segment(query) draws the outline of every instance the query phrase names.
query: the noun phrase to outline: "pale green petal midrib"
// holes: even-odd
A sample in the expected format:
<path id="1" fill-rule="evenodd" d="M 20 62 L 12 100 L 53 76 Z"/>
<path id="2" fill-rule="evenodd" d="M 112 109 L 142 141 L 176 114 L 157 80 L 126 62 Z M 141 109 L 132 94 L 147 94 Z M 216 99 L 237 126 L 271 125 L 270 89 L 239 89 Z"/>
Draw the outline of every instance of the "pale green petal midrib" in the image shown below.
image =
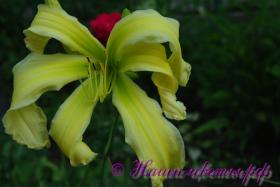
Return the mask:
<path id="1" fill-rule="evenodd" d="M 149 115 L 147 112 L 140 107 L 141 114 L 142 115 L 138 114 L 140 120 L 144 122 L 144 123 L 147 122 L 149 123 L 154 121 L 150 121 L 150 118 L 146 116 Z M 152 139 L 149 140 L 155 144 L 154 145 L 154 148 L 155 146 L 160 153 L 163 152 L 165 151 L 162 150 L 158 148 L 161 146 L 156 146 L 159 145 L 163 145 L 163 143 L 161 142 L 159 137 L 157 136 L 155 137 Z M 155 133 L 155 130 L 151 128 L 152 129 L 146 129 L 145 128 L 146 132 L 150 130 L 152 130 L 153 134 L 155 135 L 155 134 L 157 135 L 157 133 Z M 160 156 L 162 157 L 162 162 L 166 164 L 164 165 L 167 165 L 167 163 L 165 163 L 165 159 L 161 156 L 165 154 L 161 154 Z M 136 101 L 136 103 L 141 103 L 138 101 Z M 156 143 L 154 143 L 154 141 L 155 139 L 156 141 Z M 149 137 L 147 134 L 146 137 Z M 142 129 L 144 130 L 144 126 Z M 155 153 L 158 154 L 159 154 L 159 153 Z M 133 107 L 132 105 L 131 107 Z"/>
<path id="2" fill-rule="evenodd" d="M 63 138 L 66 137 L 68 135 L 66 134 L 71 134 L 71 132 L 75 131 L 80 130 L 78 126 L 78 130 L 76 126 L 76 128 L 71 128 L 69 125 L 65 130 L 63 134 L 61 135 L 60 140 L 61 142 L 62 138 L 64 141 L 62 141 L 62 145 L 63 144 L 67 145 L 67 140 L 68 142 L 67 138 Z M 78 110 L 81 105 L 82 107 L 82 103 L 79 103 L 79 106 L 78 104 L 74 110 L 73 109 L 73 114 L 77 113 L 76 112 L 74 112 Z M 78 139 L 74 140 L 77 141 L 78 141 Z M 93 105 L 95 105 L 94 102 Z M 84 115 L 86 115 L 85 113 Z"/>
<path id="3" fill-rule="evenodd" d="M 35 138 L 36 136 L 36 132 L 35 134 L 32 127 L 30 127 L 30 126 L 26 119 L 25 120 L 24 115 L 21 115 L 20 111 L 18 110 L 14 110 L 14 112 L 18 113 L 16 114 L 22 117 L 19 118 L 23 121 L 24 121 L 25 124 L 27 124 L 27 126 L 29 130 L 29 131 L 27 131 L 28 133 L 30 130 L 31 134 L 30 135 L 34 138 L 32 139 L 37 139 Z"/>
<path id="4" fill-rule="evenodd" d="M 67 127 L 69 128 L 66 128 L 64 132 L 60 137 L 59 139 L 61 139 L 66 136 L 69 130 L 70 126 Z M 80 103 L 77 105 L 76 106 L 74 110 L 72 112 L 73 114 L 77 113 L 74 111 L 76 111 L 81 107 L 79 106 L 83 106 L 84 103 L 80 102 L 82 103 Z M 92 100 L 89 99 L 91 98 L 87 98 L 89 103 L 92 103 L 93 107 L 95 105 L 96 101 Z M 85 93 L 85 97 L 88 97 L 86 93 Z M 91 81 L 89 79 L 86 81 Z M 64 141 L 67 141 L 65 138 Z M 82 91 L 84 92 L 86 91 Z"/>
<path id="5" fill-rule="evenodd" d="M 146 138 L 146 142 L 147 141 L 145 145 L 150 148 L 148 149 L 153 152 L 154 155 L 158 155 L 158 152 L 153 148 L 156 147 L 157 149 L 157 146 L 151 146 L 153 145 L 148 143 L 153 142 L 154 142 L 154 140 L 150 138 L 150 136 L 146 134 L 150 134 L 146 131 L 147 130 L 140 125 L 137 125 L 136 128 L 141 129 L 145 132 L 144 134 Z M 143 121 L 142 119 L 142 115 L 140 115 L 132 110 L 130 112 L 137 116 L 139 116 L 138 119 L 142 121 Z M 129 109 L 130 108 L 135 107 L 135 106 L 128 104 Z M 161 152 L 160 149 L 159 152 Z M 163 159 L 160 160 L 163 161 Z M 143 159 L 145 159 L 144 157 Z"/>

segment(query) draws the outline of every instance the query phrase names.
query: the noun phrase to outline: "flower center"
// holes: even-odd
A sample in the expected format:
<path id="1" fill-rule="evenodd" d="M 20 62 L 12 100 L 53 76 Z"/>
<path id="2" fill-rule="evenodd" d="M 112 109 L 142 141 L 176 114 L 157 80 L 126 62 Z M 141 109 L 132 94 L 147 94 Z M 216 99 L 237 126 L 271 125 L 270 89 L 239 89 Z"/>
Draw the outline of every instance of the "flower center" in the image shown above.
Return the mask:
<path id="1" fill-rule="evenodd" d="M 89 78 L 91 82 L 90 85 L 92 89 L 96 90 L 94 96 L 90 96 L 90 99 L 94 99 L 95 100 L 99 99 L 101 103 L 103 101 L 107 95 L 111 92 L 112 88 L 112 83 L 111 85 L 114 76 L 113 73 L 108 71 L 108 68 L 106 64 L 101 62 L 92 60 L 88 57 L 87 56 L 88 66 L 88 78 Z"/>

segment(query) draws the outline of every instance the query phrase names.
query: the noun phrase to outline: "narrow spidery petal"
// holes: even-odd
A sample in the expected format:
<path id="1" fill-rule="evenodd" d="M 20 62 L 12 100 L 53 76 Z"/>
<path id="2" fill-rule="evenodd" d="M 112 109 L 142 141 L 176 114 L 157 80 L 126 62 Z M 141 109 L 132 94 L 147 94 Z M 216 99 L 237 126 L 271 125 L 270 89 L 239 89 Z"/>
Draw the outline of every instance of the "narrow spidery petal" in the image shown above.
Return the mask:
<path id="1" fill-rule="evenodd" d="M 120 61 L 118 65 L 119 69 L 120 72 L 135 71 L 145 71 L 158 72 L 172 76 L 172 71 L 166 59 L 165 50 L 163 46 L 158 44 L 157 44 L 138 43 L 134 45 L 125 50 Z"/>
<path id="2" fill-rule="evenodd" d="M 92 114 L 97 101 L 98 101 L 98 97 L 96 97 L 97 91 L 93 84 L 91 79 L 88 79 L 80 85 L 72 94 L 60 107 L 52 121 L 50 132 L 51 136 L 65 154 L 70 160 L 72 166 L 85 165 L 91 161 L 96 157 L 96 153 L 92 152 L 90 148 L 82 141 L 82 136 L 88 125 L 89 125 Z"/>
<path id="3" fill-rule="evenodd" d="M 160 98 L 162 105 L 163 111 L 166 117 L 170 119 L 180 120 L 184 120 L 186 117 L 186 108 L 182 102 L 178 101 L 177 100 L 176 95 L 175 95 L 178 89 L 178 85 L 177 81 L 175 77 L 166 75 L 161 73 L 153 73 L 152 75 L 152 79 L 155 85 L 157 86 L 160 97 Z"/>
<path id="4" fill-rule="evenodd" d="M 78 80 L 82 78 L 87 77 L 88 73 L 87 71 L 88 65 L 85 57 L 78 55 L 74 55 L 56 54 L 50 55 L 30 54 L 24 59 L 15 66 L 13 70 L 14 76 L 14 89 L 12 103 L 11 108 L 16 109 L 34 102 L 44 93 L 47 91 L 54 90 L 58 91 L 66 84 L 73 81 Z"/>
<path id="5" fill-rule="evenodd" d="M 25 40 L 26 47 L 30 50 L 34 52 L 42 54 L 44 51 L 45 47 L 47 44 L 50 38 L 45 36 L 39 35 L 27 29 L 24 32 L 25 36 L 26 36 L 24 40 Z M 46 4 L 47 5 L 52 8 L 62 8 L 57 0 L 45 0 Z"/>
<path id="6" fill-rule="evenodd" d="M 147 10 L 143 11 L 136 11 L 121 20 L 114 28 L 108 42 L 108 49 L 109 58 L 108 63 L 117 62 L 119 67 L 129 71 L 133 71 L 142 70 L 155 72 L 153 75 L 153 83 L 157 86 L 160 97 L 163 110 L 166 116 L 171 119 L 182 120 L 186 118 L 186 109 L 183 103 L 177 100 L 176 94 L 179 85 L 184 86 L 187 84 L 190 74 L 191 66 L 182 59 L 180 43 L 179 42 L 179 24 L 176 20 L 164 17 L 155 11 L 151 10 Z M 160 61 L 155 59 L 159 57 L 158 55 L 160 51 L 153 47 L 165 42 L 168 42 L 172 53 L 167 60 L 165 56 L 161 55 Z M 159 67 L 162 70 L 164 65 L 165 67 L 167 61 L 172 71 L 171 74 L 164 71 L 159 71 Z M 110 60 L 110 56 L 113 60 Z"/>
<path id="7" fill-rule="evenodd" d="M 185 162 L 184 145 L 182 138 L 178 130 L 167 120 L 163 116 L 160 107 L 156 101 L 148 97 L 144 91 L 125 75 L 118 75 L 115 81 L 113 89 L 113 102 L 122 116 L 125 130 L 125 140 L 132 148 L 136 153 L 139 160 L 147 161 L 152 160 L 152 167 L 163 169 L 174 168 L 182 168 Z M 162 182 L 163 178 L 157 177 L 152 177 L 154 186 L 159 186 Z"/>
<path id="8" fill-rule="evenodd" d="M 181 49 L 179 41 L 179 24 L 176 20 L 169 18 L 163 17 L 157 12 L 153 10 L 140 10 L 132 13 L 120 20 L 115 26 L 112 31 L 108 41 L 107 48 L 108 54 L 109 56 L 108 63 L 115 63 L 120 61 L 122 55 L 128 47 L 138 42 L 151 43 L 162 43 L 169 42 L 170 49 L 172 53 L 168 60 L 174 75 L 181 86 L 186 86 L 189 74 L 189 66 L 182 58 Z"/>
<path id="9" fill-rule="evenodd" d="M 30 54 L 13 68 L 14 78 L 14 88 L 12 102 L 10 109 L 8 110 L 3 119 L 3 123 L 7 133 L 12 135 L 14 139 L 20 143 L 24 144 L 31 148 L 39 149 L 49 144 L 46 118 L 42 110 L 34 104 L 41 95 L 47 91 L 52 90 L 58 90 L 67 83 L 80 79 L 87 76 L 87 65 L 86 60 L 83 56 L 75 55 L 66 55 L 60 54 L 50 55 Z"/>
<path id="10" fill-rule="evenodd" d="M 68 50 L 79 53 L 86 56 L 91 57 L 98 61 L 104 61 L 105 57 L 105 50 L 101 43 L 95 38 L 92 35 L 86 27 L 80 24 L 76 18 L 69 15 L 62 9 L 46 5 L 38 5 L 38 12 L 35 17 L 30 27 L 24 31 L 26 37 L 25 41 L 27 46 L 31 51 L 38 52 L 42 53 L 48 39 L 53 38 L 59 41 L 66 46 Z"/>

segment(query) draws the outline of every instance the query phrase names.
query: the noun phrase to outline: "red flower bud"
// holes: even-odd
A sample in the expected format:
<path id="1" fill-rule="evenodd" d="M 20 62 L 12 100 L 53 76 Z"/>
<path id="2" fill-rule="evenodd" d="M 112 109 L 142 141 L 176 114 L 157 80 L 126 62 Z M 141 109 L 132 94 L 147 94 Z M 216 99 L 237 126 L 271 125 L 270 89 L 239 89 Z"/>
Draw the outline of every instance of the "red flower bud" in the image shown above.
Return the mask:
<path id="1" fill-rule="evenodd" d="M 95 19 L 90 20 L 90 26 L 93 33 L 98 40 L 105 46 L 106 46 L 107 41 L 112 30 L 114 26 L 121 18 L 121 14 L 116 12 L 110 14 L 106 13 L 99 14 Z"/>

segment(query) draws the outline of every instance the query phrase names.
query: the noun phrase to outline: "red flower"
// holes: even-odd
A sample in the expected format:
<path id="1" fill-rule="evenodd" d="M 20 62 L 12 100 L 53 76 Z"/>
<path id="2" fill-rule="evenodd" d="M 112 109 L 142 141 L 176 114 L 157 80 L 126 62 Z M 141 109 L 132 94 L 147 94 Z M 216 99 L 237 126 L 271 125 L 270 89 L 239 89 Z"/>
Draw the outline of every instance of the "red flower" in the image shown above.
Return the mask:
<path id="1" fill-rule="evenodd" d="M 121 18 L 121 14 L 116 12 L 110 14 L 106 13 L 99 14 L 95 19 L 90 20 L 90 26 L 93 33 L 96 37 L 100 41 L 106 46 L 107 41 L 112 30 L 114 26 Z"/>

